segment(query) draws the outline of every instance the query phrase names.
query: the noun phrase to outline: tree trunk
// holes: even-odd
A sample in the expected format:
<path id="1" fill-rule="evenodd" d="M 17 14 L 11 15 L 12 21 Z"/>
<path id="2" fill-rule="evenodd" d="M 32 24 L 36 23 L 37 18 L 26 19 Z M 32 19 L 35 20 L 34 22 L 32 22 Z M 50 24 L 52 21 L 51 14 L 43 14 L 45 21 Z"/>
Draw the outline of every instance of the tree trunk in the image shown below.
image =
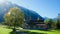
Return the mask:
<path id="1" fill-rule="evenodd" d="M 15 32 L 16 31 L 15 24 L 14 25 L 13 31 Z"/>

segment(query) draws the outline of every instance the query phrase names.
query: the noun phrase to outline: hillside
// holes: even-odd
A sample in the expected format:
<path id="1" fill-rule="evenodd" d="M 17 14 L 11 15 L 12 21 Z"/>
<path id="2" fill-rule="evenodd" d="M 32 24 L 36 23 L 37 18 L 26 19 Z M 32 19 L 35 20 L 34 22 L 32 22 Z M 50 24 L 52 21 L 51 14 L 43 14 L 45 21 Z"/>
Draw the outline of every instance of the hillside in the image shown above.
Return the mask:
<path id="1" fill-rule="evenodd" d="M 23 7 L 16 4 L 14 4 L 10 2 L 3 2 L 5 3 L 1 3 L 0 6 L 0 22 L 3 22 L 4 20 L 3 15 L 4 17 L 4 14 L 8 12 L 10 8 L 17 7 L 21 9 L 24 13 L 24 16 L 26 20 L 30 19 L 34 20 L 38 18 L 39 16 L 39 19 L 44 20 L 39 14 L 34 11 L 28 9 Z"/>

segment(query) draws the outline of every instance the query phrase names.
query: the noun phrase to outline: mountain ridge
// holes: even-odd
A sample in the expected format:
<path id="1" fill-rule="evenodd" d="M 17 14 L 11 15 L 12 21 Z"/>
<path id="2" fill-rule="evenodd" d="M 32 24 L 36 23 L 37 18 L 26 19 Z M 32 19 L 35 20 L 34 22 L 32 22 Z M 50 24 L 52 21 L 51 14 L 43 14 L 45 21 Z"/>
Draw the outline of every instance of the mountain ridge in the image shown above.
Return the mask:
<path id="1" fill-rule="evenodd" d="M 5 2 L 1 4 L 0 5 L 0 22 L 4 21 L 4 17 L 3 19 L 4 14 L 8 12 L 10 8 L 17 7 L 21 9 L 24 13 L 24 16 L 27 21 L 28 19 L 27 20 L 29 14 L 29 16 L 30 16 L 32 20 L 36 20 L 38 17 L 40 20 L 44 20 L 43 17 L 42 17 L 37 13 L 36 12 L 23 7 L 16 4 L 14 4 L 10 2 Z"/>

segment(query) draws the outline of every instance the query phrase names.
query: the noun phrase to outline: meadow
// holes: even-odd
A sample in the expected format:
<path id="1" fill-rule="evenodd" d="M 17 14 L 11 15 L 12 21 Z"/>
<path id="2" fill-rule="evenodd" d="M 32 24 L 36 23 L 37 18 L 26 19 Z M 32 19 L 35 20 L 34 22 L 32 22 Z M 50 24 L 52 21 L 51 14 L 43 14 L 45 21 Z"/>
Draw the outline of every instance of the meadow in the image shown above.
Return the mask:
<path id="1" fill-rule="evenodd" d="M 28 32 L 31 34 L 31 33 L 35 34 L 39 34 L 37 33 L 42 34 L 60 34 L 60 30 L 52 30 L 48 31 L 38 30 L 31 30 L 23 29 L 20 31 L 23 31 L 27 33 L 28 34 Z M 11 34 L 9 33 L 13 30 L 12 29 L 8 29 L 7 26 L 1 25 L 0 26 L 0 34 Z M 16 32 L 16 34 L 17 34 L 17 33 Z"/>

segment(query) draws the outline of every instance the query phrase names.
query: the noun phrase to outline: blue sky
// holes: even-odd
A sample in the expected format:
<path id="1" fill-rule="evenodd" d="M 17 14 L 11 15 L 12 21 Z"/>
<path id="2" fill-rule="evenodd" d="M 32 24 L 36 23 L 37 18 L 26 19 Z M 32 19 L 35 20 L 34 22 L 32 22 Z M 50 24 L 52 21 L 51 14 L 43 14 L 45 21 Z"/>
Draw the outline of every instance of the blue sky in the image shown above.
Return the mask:
<path id="1" fill-rule="evenodd" d="M 60 14 L 60 0 L 7 0 L 10 1 L 19 5 L 29 9 L 34 11 L 41 15 L 43 17 L 55 18 L 58 14 L 59 12 Z"/>

